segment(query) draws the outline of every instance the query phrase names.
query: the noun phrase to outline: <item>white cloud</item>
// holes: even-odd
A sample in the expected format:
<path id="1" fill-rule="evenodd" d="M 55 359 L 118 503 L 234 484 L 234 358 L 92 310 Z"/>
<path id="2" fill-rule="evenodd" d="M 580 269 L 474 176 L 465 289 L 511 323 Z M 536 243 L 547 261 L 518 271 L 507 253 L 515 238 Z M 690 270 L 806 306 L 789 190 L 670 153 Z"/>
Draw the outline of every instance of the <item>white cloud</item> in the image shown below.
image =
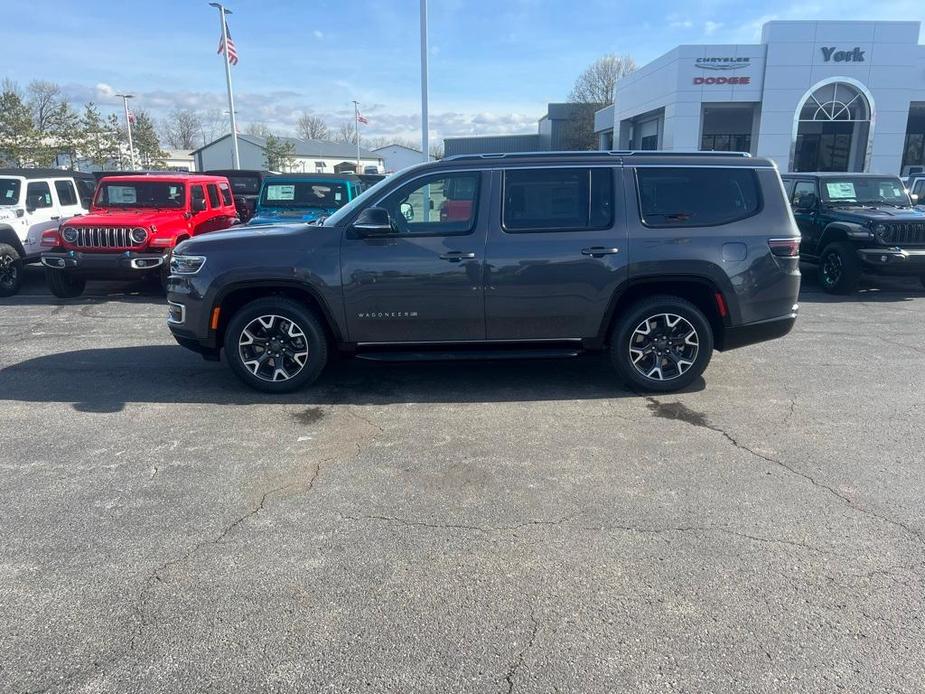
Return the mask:
<path id="1" fill-rule="evenodd" d="M 704 32 L 707 36 L 714 34 L 717 30 L 723 26 L 723 24 L 718 22 L 710 21 L 706 21 L 704 24 Z"/>
<path id="2" fill-rule="evenodd" d="M 324 33 L 317 29 L 313 31 L 313 36 L 319 40 L 323 40 L 324 38 Z"/>

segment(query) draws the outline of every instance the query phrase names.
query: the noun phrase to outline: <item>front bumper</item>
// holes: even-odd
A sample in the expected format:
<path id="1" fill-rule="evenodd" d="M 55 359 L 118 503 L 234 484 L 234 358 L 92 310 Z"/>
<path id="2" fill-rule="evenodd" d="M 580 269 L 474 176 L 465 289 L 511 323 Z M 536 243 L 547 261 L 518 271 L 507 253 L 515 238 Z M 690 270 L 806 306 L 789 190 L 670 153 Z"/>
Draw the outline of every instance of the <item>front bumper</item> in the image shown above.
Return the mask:
<path id="1" fill-rule="evenodd" d="M 41 261 L 44 266 L 53 269 L 70 271 L 80 275 L 106 277 L 112 276 L 121 277 L 134 277 L 139 273 L 162 269 L 168 257 L 165 253 L 138 252 L 130 251 L 107 253 L 84 253 L 77 251 L 66 251 L 64 252 L 46 252 L 41 254 Z"/>
<path id="2" fill-rule="evenodd" d="M 905 249 L 897 247 L 887 248 L 864 248 L 857 251 L 858 257 L 862 260 L 865 270 L 877 273 L 902 275 L 907 274 L 925 274 L 925 249 Z"/>

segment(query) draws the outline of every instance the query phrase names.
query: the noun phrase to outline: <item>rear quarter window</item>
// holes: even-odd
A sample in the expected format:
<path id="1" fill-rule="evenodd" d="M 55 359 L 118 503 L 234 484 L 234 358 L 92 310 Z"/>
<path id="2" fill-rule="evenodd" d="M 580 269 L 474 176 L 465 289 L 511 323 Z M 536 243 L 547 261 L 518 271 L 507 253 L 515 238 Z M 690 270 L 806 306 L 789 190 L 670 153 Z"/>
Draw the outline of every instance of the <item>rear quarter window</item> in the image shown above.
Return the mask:
<path id="1" fill-rule="evenodd" d="M 761 198 L 757 176 L 753 170 L 748 168 L 636 167 L 636 175 L 641 221 L 646 227 L 663 228 L 713 226 L 727 224 L 742 220 L 757 214 L 761 208 Z"/>

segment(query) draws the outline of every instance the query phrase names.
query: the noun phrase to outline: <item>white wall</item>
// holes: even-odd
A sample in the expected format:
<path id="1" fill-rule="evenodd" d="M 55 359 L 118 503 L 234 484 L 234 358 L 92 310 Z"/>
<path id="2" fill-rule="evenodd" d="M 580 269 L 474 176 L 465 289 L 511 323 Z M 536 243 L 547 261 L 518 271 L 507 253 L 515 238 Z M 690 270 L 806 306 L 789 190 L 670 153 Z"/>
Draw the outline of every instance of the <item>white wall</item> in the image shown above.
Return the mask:
<path id="1" fill-rule="evenodd" d="M 197 162 L 202 161 L 201 171 L 233 168 L 233 146 L 230 136 L 214 143 L 200 151 L 197 155 Z M 240 164 L 239 168 L 244 169 L 258 170 L 267 168 L 265 152 L 262 148 L 244 139 L 238 139 Z M 355 155 L 348 158 L 318 157 L 314 156 L 304 157 L 294 157 L 294 164 L 291 168 L 291 172 L 301 172 L 316 173 L 315 161 L 325 161 L 324 173 L 334 173 L 334 166 L 346 161 L 354 164 L 356 160 Z M 360 161 L 361 167 L 374 165 L 383 168 L 382 160 L 378 157 L 361 157 Z"/>
<path id="2" fill-rule="evenodd" d="M 424 161 L 422 153 L 411 150 L 405 147 L 394 145 L 378 148 L 372 151 L 382 158 L 386 172 L 396 172 L 413 165 L 421 163 Z"/>

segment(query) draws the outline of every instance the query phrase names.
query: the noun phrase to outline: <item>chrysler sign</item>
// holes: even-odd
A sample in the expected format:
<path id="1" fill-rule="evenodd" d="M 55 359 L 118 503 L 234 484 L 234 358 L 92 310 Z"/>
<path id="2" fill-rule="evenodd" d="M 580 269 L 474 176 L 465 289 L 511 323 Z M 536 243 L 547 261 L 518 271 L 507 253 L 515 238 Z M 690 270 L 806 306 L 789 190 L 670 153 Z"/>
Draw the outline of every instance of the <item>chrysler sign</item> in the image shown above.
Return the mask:
<path id="1" fill-rule="evenodd" d="M 749 66 L 750 62 L 750 57 L 705 57 L 696 59 L 695 67 L 706 70 L 736 70 Z"/>

